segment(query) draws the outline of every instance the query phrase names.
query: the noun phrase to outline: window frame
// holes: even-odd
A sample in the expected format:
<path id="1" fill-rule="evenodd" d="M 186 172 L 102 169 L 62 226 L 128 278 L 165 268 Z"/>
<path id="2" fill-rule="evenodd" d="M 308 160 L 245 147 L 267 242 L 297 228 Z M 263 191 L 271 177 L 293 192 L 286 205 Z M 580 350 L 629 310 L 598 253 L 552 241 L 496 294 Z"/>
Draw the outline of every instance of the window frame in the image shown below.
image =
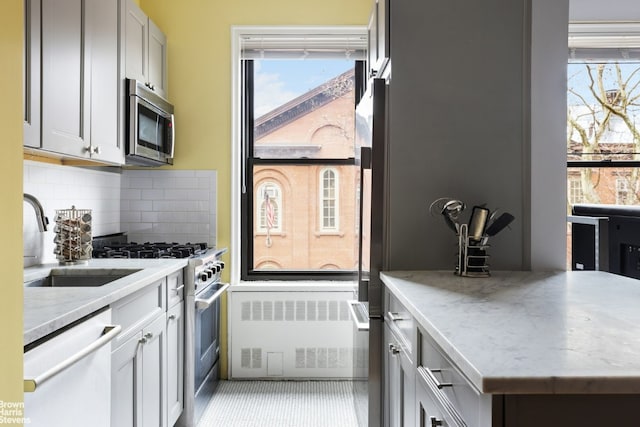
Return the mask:
<path id="1" fill-rule="evenodd" d="M 296 165 L 320 166 L 324 169 L 343 165 L 356 166 L 355 157 L 343 158 L 297 158 L 285 159 L 279 158 L 271 159 L 267 158 L 253 157 L 254 149 L 253 126 L 254 121 L 253 112 L 253 60 L 249 59 L 243 60 L 239 59 L 241 80 L 239 89 L 243 102 L 237 106 L 239 115 L 240 133 L 237 137 L 241 145 L 241 152 L 239 160 L 240 183 L 239 214 L 241 219 L 236 241 L 240 246 L 240 253 L 238 278 L 242 281 L 259 281 L 280 280 L 284 281 L 315 280 L 336 280 L 351 281 L 357 279 L 357 271 L 351 270 L 340 271 L 314 270 L 291 270 L 281 269 L 274 271 L 254 269 L 254 231 L 253 226 L 254 216 L 257 212 L 255 204 L 256 200 L 253 187 L 254 169 L 259 166 Z M 364 90 L 364 61 L 354 61 L 356 71 L 355 84 L 356 102 Z M 279 218 L 280 224 L 285 219 Z M 274 233 L 284 232 L 283 229 Z"/>

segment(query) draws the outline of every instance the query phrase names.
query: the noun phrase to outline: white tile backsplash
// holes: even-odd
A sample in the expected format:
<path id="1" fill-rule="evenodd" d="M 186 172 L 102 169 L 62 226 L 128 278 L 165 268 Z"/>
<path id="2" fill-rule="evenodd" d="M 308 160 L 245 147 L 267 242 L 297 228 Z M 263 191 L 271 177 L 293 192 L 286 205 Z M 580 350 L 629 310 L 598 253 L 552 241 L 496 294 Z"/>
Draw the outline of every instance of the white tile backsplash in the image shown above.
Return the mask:
<path id="1" fill-rule="evenodd" d="M 24 160 L 23 191 L 35 196 L 41 203 L 50 222 L 49 230 L 44 233 L 39 232 L 34 211 L 28 203 L 24 202 L 23 215 L 23 231 L 25 266 L 55 262 L 53 225 L 56 209 L 70 209 L 73 205 L 78 209 L 91 209 L 93 217 L 92 226 L 94 236 L 126 231 L 131 241 L 205 242 L 211 246 L 216 246 L 216 172 L 209 170 L 118 170 L 72 167 Z"/>
<path id="2" fill-rule="evenodd" d="M 55 210 L 70 209 L 73 205 L 78 209 L 92 209 L 92 225 L 93 236 L 120 232 L 120 199 L 121 175 L 117 169 L 112 171 L 66 166 L 25 160 L 23 170 L 23 191 L 38 198 L 50 222 L 49 230 L 44 233 L 39 232 L 34 211 L 28 203 L 23 203 L 23 233 L 25 266 L 42 263 L 57 262 L 53 252 L 54 226 Z"/>
<path id="3" fill-rule="evenodd" d="M 121 230 L 127 232 L 130 241 L 144 242 L 149 241 L 163 241 L 184 243 L 189 242 L 205 242 L 211 246 L 216 246 L 216 171 L 207 170 L 126 170 L 122 172 L 121 209 Z"/>

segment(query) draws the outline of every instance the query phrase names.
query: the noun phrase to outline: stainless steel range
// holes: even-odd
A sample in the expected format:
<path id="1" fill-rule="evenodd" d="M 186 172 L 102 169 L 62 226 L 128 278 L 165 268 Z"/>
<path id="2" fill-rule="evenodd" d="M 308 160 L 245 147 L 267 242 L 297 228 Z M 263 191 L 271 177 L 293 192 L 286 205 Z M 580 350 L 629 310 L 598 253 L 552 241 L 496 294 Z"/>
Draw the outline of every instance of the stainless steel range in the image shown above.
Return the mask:
<path id="1" fill-rule="evenodd" d="M 195 426 L 215 389 L 219 378 L 220 297 L 230 285 L 221 283 L 221 273 L 225 266 L 221 258 L 227 249 L 208 248 L 206 243 L 185 243 L 147 242 L 142 244 L 126 241 L 126 236 L 120 234 L 94 239 L 93 258 L 188 258 L 188 264 L 185 269 L 184 282 L 185 353 L 184 358 L 184 411 L 175 424 L 179 427 L 191 427 Z"/>
<path id="2" fill-rule="evenodd" d="M 183 413 L 176 423 L 177 427 L 191 427 L 195 426 L 215 389 L 219 378 L 220 297 L 230 285 L 221 283 L 221 272 L 224 268 L 224 263 L 220 259 L 226 249 L 212 249 L 196 257 L 189 259 L 189 264 L 185 276 L 185 361 L 195 361 L 191 363 L 185 362 L 185 400 Z"/>

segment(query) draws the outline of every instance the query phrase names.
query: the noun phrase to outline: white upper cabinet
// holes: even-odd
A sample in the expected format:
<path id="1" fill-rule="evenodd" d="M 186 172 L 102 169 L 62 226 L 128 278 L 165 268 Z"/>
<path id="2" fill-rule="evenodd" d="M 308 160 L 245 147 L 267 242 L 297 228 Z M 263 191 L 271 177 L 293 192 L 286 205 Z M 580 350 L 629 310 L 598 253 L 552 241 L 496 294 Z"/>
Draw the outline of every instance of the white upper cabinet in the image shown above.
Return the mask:
<path id="1" fill-rule="evenodd" d="M 124 25 L 123 45 L 125 52 L 125 73 L 127 78 L 135 79 L 142 82 L 160 96 L 166 98 L 168 93 L 167 86 L 167 41 L 165 36 L 161 31 L 132 0 L 125 0 L 124 15 L 123 19 Z"/>
<path id="2" fill-rule="evenodd" d="M 45 1 L 42 6 L 42 148 L 56 152 L 79 157 L 87 157 L 90 149 L 90 90 L 88 73 L 91 69 L 90 58 L 91 41 L 85 28 L 85 12 L 82 0 L 62 0 L 57 2 Z"/>
<path id="3" fill-rule="evenodd" d="M 25 19 L 24 30 L 24 71 L 23 92 L 24 106 L 23 110 L 24 128 L 24 145 L 30 147 L 40 147 L 41 118 L 40 113 L 40 106 L 41 88 L 40 84 L 41 52 L 41 2 L 38 0 L 25 0 L 24 7 L 25 5 L 24 14 Z"/>
<path id="4" fill-rule="evenodd" d="M 390 43 L 389 22 L 390 0 L 374 0 L 368 26 L 368 78 L 380 77 L 383 73 L 390 59 Z"/>
<path id="5" fill-rule="evenodd" d="M 124 155 L 119 134 L 122 89 L 118 55 L 118 0 L 60 0 L 55 2 L 47 1 L 25 0 L 25 104 L 24 108 L 25 130 L 24 145 L 60 155 L 115 164 L 124 164 Z"/>
<path id="6" fill-rule="evenodd" d="M 167 39 L 163 32 L 149 19 L 149 34 L 148 38 L 149 44 L 148 52 L 149 70 L 149 83 L 151 87 L 156 93 L 165 98 L 168 96 L 167 81 Z"/>
<path id="7" fill-rule="evenodd" d="M 101 160 L 119 164 L 124 163 L 123 139 L 118 131 L 123 124 L 119 122 L 121 109 L 125 108 L 120 100 L 124 98 L 124 94 L 120 64 L 118 60 L 119 45 L 118 30 L 118 0 L 98 0 L 91 2 L 91 7 L 87 7 L 87 18 L 91 39 L 91 59 L 90 84 L 91 128 L 90 141 L 92 149 L 91 156 Z"/>

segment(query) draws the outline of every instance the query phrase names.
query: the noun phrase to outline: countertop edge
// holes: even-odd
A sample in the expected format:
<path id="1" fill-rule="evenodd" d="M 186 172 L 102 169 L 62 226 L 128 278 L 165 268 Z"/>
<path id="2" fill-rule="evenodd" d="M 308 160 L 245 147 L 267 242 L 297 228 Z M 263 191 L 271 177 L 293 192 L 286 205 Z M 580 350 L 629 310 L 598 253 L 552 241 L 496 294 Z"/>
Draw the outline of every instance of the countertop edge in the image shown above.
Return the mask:
<path id="1" fill-rule="evenodd" d="M 396 283 L 397 278 L 389 276 L 395 272 L 381 272 L 380 276 L 383 282 L 400 302 L 406 307 L 417 322 L 419 326 L 423 328 L 456 365 L 462 373 L 476 389 L 484 393 L 484 384 L 482 375 L 446 338 L 407 297 L 403 293 Z"/>
<path id="2" fill-rule="evenodd" d="M 439 331 L 437 327 L 428 320 L 427 315 L 418 310 L 414 303 L 405 296 L 402 290 L 400 280 L 409 280 L 408 275 L 424 272 L 416 271 L 388 271 L 381 273 L 381 280 L 393 294 L 408 310 L 421 328 L 425 330 L 448 356 L 461 372 L 480 393 L 493 394 L 621 394 L 640 394 L 640 372 L 631 371 L 623 375 L 592 375 L 533 376 L 519 377 L 512 376 L 502 377 L 490 374 L 483 374 Z M 556 274 L 564 274 L 568 272 L 545 272 L 530 274 L 535 275 L 539 274 L 543 277 L 550 277 Z M 410 282 L 422 286 L 429 286 L 418 282 Z"/>
<path id="3" fill-rule="evenodd" d="M 108 268 L 141 268 L 139 272 L 132 274 L 129 279 L 123 278 L 103 286 L 92 288 L 25 288 L 24 297 L 24 316 L 29 315 L 29 310 L 50 311 L 41 321 L 32 321 L 33 325 L 25 324 L 23 335 L 23 346 L 27 346 L 71 324 L 76 321 L 150 285 L 157 280 L 185 267 L 187 263 L 187 259 L 170 259 L 160 262 L 148 262 L 144 260 L 118 260 L 117 267 Z M 55 264 L 26 269 L 25 277 L 33 277 L 36 270 L 59 268 Z M 57 311 L 50 306 L 63 302 L 73 307 Z M 101 268 L 105 265 L 112 265 L 113 261 L 108 263 L 95 260 L 90 268 Z M 68 300 L 73 297 L 77 297 L 77 305 L 73 305 L 73 301 Z M 49 308 L 44 300 L 51 301 Z M 78 268 L 88 268 L 84 265 Z"/>

